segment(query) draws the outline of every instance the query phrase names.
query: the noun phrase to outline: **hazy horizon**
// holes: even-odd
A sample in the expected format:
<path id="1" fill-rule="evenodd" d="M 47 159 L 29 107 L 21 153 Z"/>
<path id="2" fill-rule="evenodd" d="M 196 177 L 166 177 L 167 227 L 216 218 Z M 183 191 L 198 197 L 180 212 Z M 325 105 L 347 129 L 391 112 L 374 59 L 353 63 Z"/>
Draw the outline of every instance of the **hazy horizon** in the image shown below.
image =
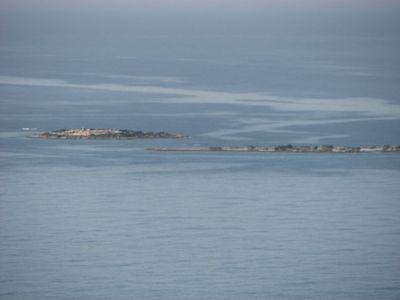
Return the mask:
<path id="1" fill-rule="evenodd" d="M 81 2 L 83 1 L 50 1 L 46 0 L 16 1 L 5 0 L 0 3 L 1 33 L 5 36 L 16 34 L 41 34 L 45 33 L 58 34 L 76 34 L 80 33 L 103 34 L 129 34 L 145 36 L 170 35 L 196 36 L 203 35 L 241 35 L 245 36 L 260 35 L 362 35 L 373 36 L 392 35 L 399 36 L 400 2 L 396 1 L 359 0 L 343 1 L 318 1 L 314 0 L 296 1 L 292 0 L 280 1 L 276 0 L 262 1 L 258 0 L 246 1 L 190 1 L 176 0 L 130 1 L 122 0 L 110 1 L 104 0 Z"/>

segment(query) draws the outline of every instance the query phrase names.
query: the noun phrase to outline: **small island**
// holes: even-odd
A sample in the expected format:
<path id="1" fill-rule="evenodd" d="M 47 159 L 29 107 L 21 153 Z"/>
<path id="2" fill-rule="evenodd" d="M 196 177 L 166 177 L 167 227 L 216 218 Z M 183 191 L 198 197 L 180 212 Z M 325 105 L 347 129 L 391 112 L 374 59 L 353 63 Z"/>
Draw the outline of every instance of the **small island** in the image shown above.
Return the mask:
<path id="1" fill-rule="evenodd" d="M 354 147 L 346 146 L 321 145 L 317 146 L 307 145 L 300 145 L 302 146 L 287 144 L 289 145 L 265 146 L 224 146 L 202 147 L 169 148 L 148 148 L 145 150 L 152 151 L 177 152 L 254 152 L 275 153 L 279 152 L 298 153 L 363 153 L 386 152 L 400 152 L 400 145 L 375 145 Z"/>
<path id="2" fill-rule="evenodd" d="M 77 129 L 59 129 L 54 131 L 37 133 L 31 136 L 35 138 L 50 139 L 175 139 L 184 138 L 184 135 L 165 132 L 146 132 L 133 130 L 121 129 L 115 129 L 109 128 L 105 129 L 85 128 L 81 128 Z"/>

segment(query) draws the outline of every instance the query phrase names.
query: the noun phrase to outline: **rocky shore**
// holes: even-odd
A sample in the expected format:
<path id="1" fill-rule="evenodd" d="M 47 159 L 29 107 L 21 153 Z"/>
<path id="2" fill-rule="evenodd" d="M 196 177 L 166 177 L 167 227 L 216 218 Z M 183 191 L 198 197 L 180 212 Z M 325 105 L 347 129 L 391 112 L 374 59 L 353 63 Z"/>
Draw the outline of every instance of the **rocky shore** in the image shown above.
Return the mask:
<path id="1" fill-rule="evenodd" d="M 145 150 L 152 151 L 177 152 L 267 152 L 274 153 L 279 152 L 302 153 L 351 153 L 394 152 L 400 152 L 400 145 L 377 145 L 353 147 L 345 146 L 322 145 L 316 146 L 307 145 L 301 146 L 294 145 L 288 144 L 290 145 L 264 146 L 238 146 L 206 147 L 197 147 L 175 148 L 148 148 Z"/>
<path id="2" fill-rule="evenodd" d="M 300 153 L 357 153 L 390 152 L 400 152 L 400 145 L 382 145 L 352 146 L 316 145 L 296 145 L 286 144 L 288 145 L 264 146 L 217 146 L 164 148 L 162 147 L 146 148 L 147 151 L 170 152 L 264 152 L 275 153 L 279 152 Z M 31 137 L 45 139 L 177 139 L 184 138 L 184 135 L 165 132 L 146 132 L 133 130 L 108 128 L 104 129 L 90 128 L 80 128 L 78 129 L 59 129 L 54 131 L 35 133 Z"/>
<path id="3" fill-rule="evenodd" d="M 83 128 L 78 129 L 61 129 L 53 131 L 34 134 L 31 136 L 35 138 L 50 139 L 173 139 L 184 138 L 185 136 L 179 134 L 175 134 L 166 132 L 147 132 L 131 130 L 121 129 L 105 129 Z"/>

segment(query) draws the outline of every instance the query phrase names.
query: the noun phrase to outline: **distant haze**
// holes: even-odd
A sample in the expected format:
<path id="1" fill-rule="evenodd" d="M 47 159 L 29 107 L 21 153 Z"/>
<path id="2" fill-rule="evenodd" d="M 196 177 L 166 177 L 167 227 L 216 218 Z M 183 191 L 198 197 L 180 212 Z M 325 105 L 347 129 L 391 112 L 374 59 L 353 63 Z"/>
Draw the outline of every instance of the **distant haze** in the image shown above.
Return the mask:
<path id="1" fill-rule="evenodd" d="M 216 1 L 174 0 L 166 1 L 159 0 L 145 1 L 111 0 L 84 1 L 72 0 L 68 1 L 58 0 L 3 0 L 0 4 L 0 28 L 2 35 L 11 35 L 15 33 L 76 33 L 80 32 L 103 33 L 122 33 L 138 35 L 210 35 L 320 34 L 386 35 L 395 35 L 399 34 L 400 1 L 354 0 L 321 1 L 311 0 L 296 1 L 292 0 L 220 0 Z"/>

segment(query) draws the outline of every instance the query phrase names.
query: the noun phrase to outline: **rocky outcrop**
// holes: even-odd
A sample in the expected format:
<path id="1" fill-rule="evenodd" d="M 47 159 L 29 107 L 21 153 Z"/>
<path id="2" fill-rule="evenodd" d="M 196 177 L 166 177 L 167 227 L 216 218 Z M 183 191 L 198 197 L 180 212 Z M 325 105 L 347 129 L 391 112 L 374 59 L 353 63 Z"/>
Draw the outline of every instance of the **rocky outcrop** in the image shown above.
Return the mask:
<path id="1" fill-rule="evenodd" d="M 176 148 L 148 148 L 149 151 L 171 151 L 194 152 L 271 152 L 308 153 L 350 153 L 373 152 L 400 152 L 400 145 L 366 146 L 354 147 L 344 146 L 322 145 L 316 146 L 306 145 L 296 146 L 289 144 L 288 145 L 266 146 L 228 146 L 198 147 Z"/>
<path id="2" fill-rule="evenodd" d="M 61 129 L 53 131 L 38 133 L 31 136 L 36 138 L 51 139 L 160 139 L 164 138 L 169 139 L 183 138 L 184 136 L 179 134 L 175 134 L 166 132 L 147 132 L 131 130 L 121 129 L 107 129 L 82 128 L 78 129 Z"/>

